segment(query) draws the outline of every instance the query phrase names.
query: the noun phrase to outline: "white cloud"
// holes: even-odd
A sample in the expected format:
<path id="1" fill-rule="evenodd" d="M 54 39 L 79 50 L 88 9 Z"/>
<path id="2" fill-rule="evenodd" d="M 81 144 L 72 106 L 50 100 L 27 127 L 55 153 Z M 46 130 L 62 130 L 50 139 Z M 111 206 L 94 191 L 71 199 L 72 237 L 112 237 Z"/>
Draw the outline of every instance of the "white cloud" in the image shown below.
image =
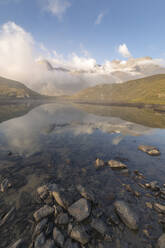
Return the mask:
<path id="1" fill-rule="evenodd" d="M 71 3 L 67 0 L 45 0 L 43 1 L 44 5 L 44 10 L 49 12 L 56 16 L 60 20 L 61 20 L 66 11 L 71 5 Z"/>
<path id="2" fill-rule="evenodd" d="M 123 57 L 128 58 L 132 56 L 129 50 L 128 49 L 126 44 L 121 44 L 123 45 L 119 45 L 118 50 L 118 51 Z"/>
<path id="3" fill-rule="evenodd" d="M 101 24 L 102 20 L 105 15 L 104 11 L 103 13 L 102 11 L 97 17 L 96 21 L 95 22 L 96 26 L 97 25 Z"/>

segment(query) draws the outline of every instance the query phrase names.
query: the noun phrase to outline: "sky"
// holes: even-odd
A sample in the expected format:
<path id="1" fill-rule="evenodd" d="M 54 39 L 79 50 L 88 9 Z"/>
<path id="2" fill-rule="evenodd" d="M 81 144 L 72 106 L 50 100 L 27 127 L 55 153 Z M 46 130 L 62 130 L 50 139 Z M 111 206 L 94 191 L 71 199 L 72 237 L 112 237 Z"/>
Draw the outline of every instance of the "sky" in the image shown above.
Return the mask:
<path id="1" fill-rule="evenodd" d="M 0 0 L 0 60 L 4 61 L 2 55 L 14 64 L 16 58 L 18 53 L 22 54 L 22 60 L 25 53 L 27 60 L 32 60 L 32 57 L 46 57 L 66 61 L 70 60 L 74 63 L 88 64 L 91 68 L 97 61 L 97 64 L 103 64 L 107 61 L 112 61 L 113 59 L 126 60 L 133 57 L 134 58 L 149 56 L 156 59 L 160 58 L 165 60 L 165 37 L 164 33 L 165 21 L 164 8 L 165 10 L 165 0 L 159 0 L 93 0 Z M 0 66 L 0 74 L 7 75 L 2 71 Z M 16 70 L 12 64 L 11 71 Z M 13 44 L 17 39 L 17 45 Z M 16 53 L 16 49 L 20 50 Z"/>

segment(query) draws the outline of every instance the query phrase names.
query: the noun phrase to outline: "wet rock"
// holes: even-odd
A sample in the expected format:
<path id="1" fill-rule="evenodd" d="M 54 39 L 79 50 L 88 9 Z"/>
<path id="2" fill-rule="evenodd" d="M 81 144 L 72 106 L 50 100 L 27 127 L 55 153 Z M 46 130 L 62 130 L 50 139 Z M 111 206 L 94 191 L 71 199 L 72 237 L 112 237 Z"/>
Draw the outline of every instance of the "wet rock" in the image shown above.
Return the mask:
<path id="1" fill-rule="evenodd" d="M 148 154 L 148 155 L 155 156 L 159 156 L 160 155 L 160 151 L 155 147 L 153 146 L 141 145 L 137 148 L 140 150 Z"/>
<path id="2" fill-rule="evenodd" d="M 138 217 L 136 215 L 124 201 L 116 201 L 114 204 L 116 210 L 121 219 L 124 223 L 127 226 L 131 229 L 133 230 L 137 230 L 138 228 Z"/>
<path id="3" fill-rule="evenodd" d="M 19 240 L 9 247 L 10 248 L 24 248 L 24 243 L 22 239 L 19 239 Z"/>
<path id="4" fill-rule="evenodd" d="M 104 162 L 104 161 L 98 158 L 97 158 L 95 162 L 95 166 L 96 168 L 103 167 L 105 163 Z"/>
<path id="5" fill-rule="evenodd" d="M 34 244 L 34 248 L 39 248 L 43 247 L 43 244 L 44 246 L 46 239 L 45 241 L 45 237 L 43 233 L 40 233 L 37 237 Z"/>
<path id="6" fill-rule="evenodd" d="M 114 160 L 109 160 L 108 163 L 109 166 L 114 169 L 126 169 L 127 167 L 128 166 L 118 161 Z"/>
<path id="7" fill-rule="evenodd" d="M 76 202 L 69 207 L 68 210 L 69 214 L 73 216 L 78 222 L 80 222 L 87 218 L 90 215 L 91 209 L 90 201 L 89 203 L 86 199 L 82 198 Z"/>
<path id="8" fill-rule="evenodd" d="M 94 192 L 92 192 L 81 185 L 77 185 L 77 189 L 78 191 L 81 195 L 83 197 L 86 199 L 91 201 L 95 203 L 96 202 L 95 195 L 92 193 Z"/>
<path id="9" fill-rule="evenodd" d="M 80 225 L 75 225 L 77 226 L 74 226 L 70 234 L 71 238 L 79 242 L 84 245 L 88 243 L 90 239 L 90 238 L 85 229 L 84 226 Z"/>
<path id="10" fill-rule="evenodd" d="M 55 223 L 60 225 L 64 225 L 68 224 L 69 220 L 69 217 L 67 213 L 60 213 L 57 217 Z"/>
<path id="11" fill-rule="evenodd" d="M 8 213 L 0 220 L 0 227 L 10 220 L 14 218 L 16 209 L 14 208 L 16 207 L 12 207 Z"/>
<path id="12" fill-rule="evenodd" d="M 57 245 L 60 245 L 58 246 L 63 247 L 64 245 L 64 239 L 65 241 L 64 236 L 61 232 L 56 226 L 53 230 L 53 237 L 56 244 L 57 242 Z"/>
<path id="13" fill-rule="evenodd" d="M 155 210 L 161 213 L 165 214 L 165 205 L 160 204 L 158 203 L 154 203 L 154 206 Z"/>
<path id="14" fill-rule="evenodd" d="M 165 233 L 163 234 L 159 237 L 159 238 L 157 242 L 157 248 L 165 248 Z"/>
<path id="15" fill-rule="evenodd" d="M 52 194 L 54 198 L 59 205 L 65 209 L 67 209 L 69 207 L 70 203 L 69 196 L 65 195 L 67 194 L 63 192 L 65 191 L 57 190 L 59 191 L 53 191 Z"/>
<path id="16" fill-rule="evenodd" d="M 54 210 L 55 209 L 47 205 L 45 205 L 45 206 L 41 208 L 38 210 L 33 214 L 34 218 L 37 222 L 44 218 L 48 217 L 49 215 L 53 214 Z"/>
<path id="17" fill-rule="evenodd" d="M 70 239 L 67 239 L 65 243 L 64 248 L 79 248 L 80 247 L 78 243 L 74 242 Z"/>
<path id="18" fill-rule="evenodd" d="M 42 200 L 43 200 L 47 198 L 49 194 L 48 188 L 45 184 L 44 186 L 42 186 L 38 188 L 37 187 L 37 192 Z"/>
<path id="19" fill-rule="evenodd" d="M 52 223 L 54 222 L 48 222 L 45 229 L 45 234 L 46 236 L 50 235 L 53 231 L 54 224 Z"/>
<path id="20" fill-rule="evenodd" d="M 3 192 L 7 191 L 7 189 L 11 187 L 11 184 L 10 184 L 8 179 L 5 179 L 1 182 L 0 187 L 0 191 Z"/>
<path id="21" fill-rule="evenodd" d="M 34 234 L 37 235 L 41 233 L 45 227 L 48 221 L 48 219 L 46 218 L 42 220 L 36 225 L 35 229 Z"/>
<path id="22" fill-rule="evenodd" d="M 100 219 L 97 219 L 93 218 L 91 223 L 91 227 L 101 234 L 101 235 L 105 236 L 104 235 L 108 233 L 108 228 L 104 222 Z"/>
<path id="23" fill-rule="evenodd" d="M 55 245 L 54 241 L 50 239 L 49 240 L 48 239 L 42 248 L 56 248 Z"/>

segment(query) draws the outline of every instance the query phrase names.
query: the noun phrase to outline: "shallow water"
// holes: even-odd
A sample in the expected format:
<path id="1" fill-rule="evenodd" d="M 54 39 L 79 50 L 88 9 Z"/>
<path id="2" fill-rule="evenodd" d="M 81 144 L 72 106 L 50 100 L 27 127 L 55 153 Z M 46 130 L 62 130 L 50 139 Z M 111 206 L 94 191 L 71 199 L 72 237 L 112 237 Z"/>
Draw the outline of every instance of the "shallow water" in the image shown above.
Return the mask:
<path id="1" fill-rule="evenodd" d="M 80 105 L 64 103 L 52 103 L 41 105 L 35 108 L 27 106 L 21 106 L 20 111 L 18 105 L 16 115 L 10 105 L 5 107 L 5 112 L 1 111 L 0 138 L 0 179 L 6 178 L 12 183 L 12 188 L 4 193 L 0 193 L 0 217 L 4 215 L 13 205 L 16 206 L 17 212 L 13 220 L 0 228 L 0 247 L 5 247 L 14 241 L 22 237 L 30 242 L 30 238 L 33 231 L 33 222 L 32 213 L 41 205 L 36 198 L 36 190 L 38 186 L 48 182 L 55 182 L 70 188 L 80 183 L 84 185 L 88 185 L 89 189 L 93 190 L 97 197 L 100 205 L 108 215 L 111 211 L 114 199 L 126 199 L 133 207 L 138 212 L 141 219 L 141 231 L 137 234 L 130 232 L 127 228 L 118 236 L 122 241 L 122 247 L 146 247 L 146 242 L 153 244 L 162 232 L 162 228 L 157 221 L 157 216 L 154 211 L 150 211 L 145 208 L 145 203 L 148 199 L 145 194 L 144 190 L 138 186 L 133 177 L 133 171 L 138 170 L 143 173 L 147 181 L 157 180 L 162 185 L 165 181 L 165 114 L 154 112 L 153 110 L 119 107 L 112 107 L 85 105 Z M 112 159 L 116 159 L 122 161 L 127 164 L 130 172 L 127 176 L 118 171 L 113 171 L 107 167 L 97 171 L 94 166 L 94 161 L 98 157 L 106 161 Z M 161 156 L 157 157 L 152 157 L 138 150 L 138 146 L 142 144 L 147 145 L 155 145 L 161 152 Z M 129 193 L 124 191 L 122 184 L 130 184 L 134 189 L 139 191 L 143 195 L 139 201 Z M 147 225 L 151 225 L 151 237 L 149 241 L 143 237 L 142 231 Z M 151 199 L 151 201 L 155 201 L 155 198 Z"/>

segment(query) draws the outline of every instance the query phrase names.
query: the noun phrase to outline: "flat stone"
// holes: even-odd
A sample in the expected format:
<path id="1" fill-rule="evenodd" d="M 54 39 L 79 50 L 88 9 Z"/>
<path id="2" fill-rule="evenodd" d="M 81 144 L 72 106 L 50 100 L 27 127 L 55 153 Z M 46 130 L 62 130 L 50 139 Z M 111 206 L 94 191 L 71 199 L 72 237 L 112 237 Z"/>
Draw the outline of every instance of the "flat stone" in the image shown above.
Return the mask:
<path id="1" fill-rule="evenodd" d="M 136 215 L 124 201 L 116 201 L 114 204 L 116 210 L 118 215 L 119 215 L 121 219 L 127 227 L 128 227 L 133 230 L 137 230 L 138 228 L 138 217 Z"/>
<path id="2" fill-rule="evenodd" d="M 90 204 L 86 199 L 82 198 L 76 202 L 69 207 L 68 210 L 69 214 L 73 216 L 78 222 L 80 222 L 86 219 L 90 214 L 91 210 L 91 206 Z"/>
<path id="3" fill-rule="evenodd" d="M 40 233 L 37 237 L 35 241 L 34 248 L 40 248 L 44 245 L 46 240 L 45 239 L 45 235 L 42 233 Z"/>
<path id="4" fill-rule="evenodd" d="M 155 147 L 153 146 L 141 145 L 137 148 L 140 150 L 148 154 L 148 155 L 155 156 L 159 156 L 160 155 L 160 151 Z"/>
<path id="5" fill-rule="evenodd" d="M 108 228 L 106 224 L 100 219 L 95 219 L 93 218 L 91 223 L 91 227 L 101 234 L 101 235 L 105 236 L 104 235 L 108 233 Z"/>
<path id="6" fill-rule="evenodd" d="M 165 214 L 165 205 L 160 204 L 158 203 L 154 203 L 154 206 L 155 210 L 161 213 Z"/>
<path id="7" fill-rule="evenodd" d="M 60 213 L 56 218 L 56 219 L 55 223 L 60 225 L 64 225 L 68 224 L 69 221 L 69 217 L 67 213 Z"/>
<path id="8" fill-rule="evenodd" d="M 159 238 L 157 242 L 157 248 L 165 248 L 165 233 L 163 234 L 159 237 Z"/>
<path id="9" fill-rule="evenodd" d="M 53 230 L 53 236 L 55 243 L 58 243 L 56 244 L 63 248 L 65 239 L 64 240 L 64 236 L 61 232 L 56 226 Z"/>
<path id="10" fill-rule="evenodd" d="M 22 239 L 19 239 L 19 240 L 14 243 L 14 244 L 9 247 L 10 248 L 23 248 L 23 243 L 24 243 Z"/>
<path id="11" fill-rule="evenodd" d="M 44 218 L 45 218 L 54 213 L 54 208 L 51 207 L 47 205 L 45 205 L 45 206 L 36 211 L 33 215 L 35 220 L 38 222 Z"/>
<path id="12" fill-rule="evenodd" d="M 127 167 L 128 166 L 118 161 L 114 160 L 109 160 L 108 163 L 109 166 L 114 169 L 126 169 Z"/>
<path id="13" fill-rule="evenodd" d="M 75 225 L 77 226 L 74 226 L 70 234 L 71 238 L 79 242 L 84 245 L 88 243 L 90 239 L 90 237 L 87 233 L 84 227 L 80 225 Z"/>

